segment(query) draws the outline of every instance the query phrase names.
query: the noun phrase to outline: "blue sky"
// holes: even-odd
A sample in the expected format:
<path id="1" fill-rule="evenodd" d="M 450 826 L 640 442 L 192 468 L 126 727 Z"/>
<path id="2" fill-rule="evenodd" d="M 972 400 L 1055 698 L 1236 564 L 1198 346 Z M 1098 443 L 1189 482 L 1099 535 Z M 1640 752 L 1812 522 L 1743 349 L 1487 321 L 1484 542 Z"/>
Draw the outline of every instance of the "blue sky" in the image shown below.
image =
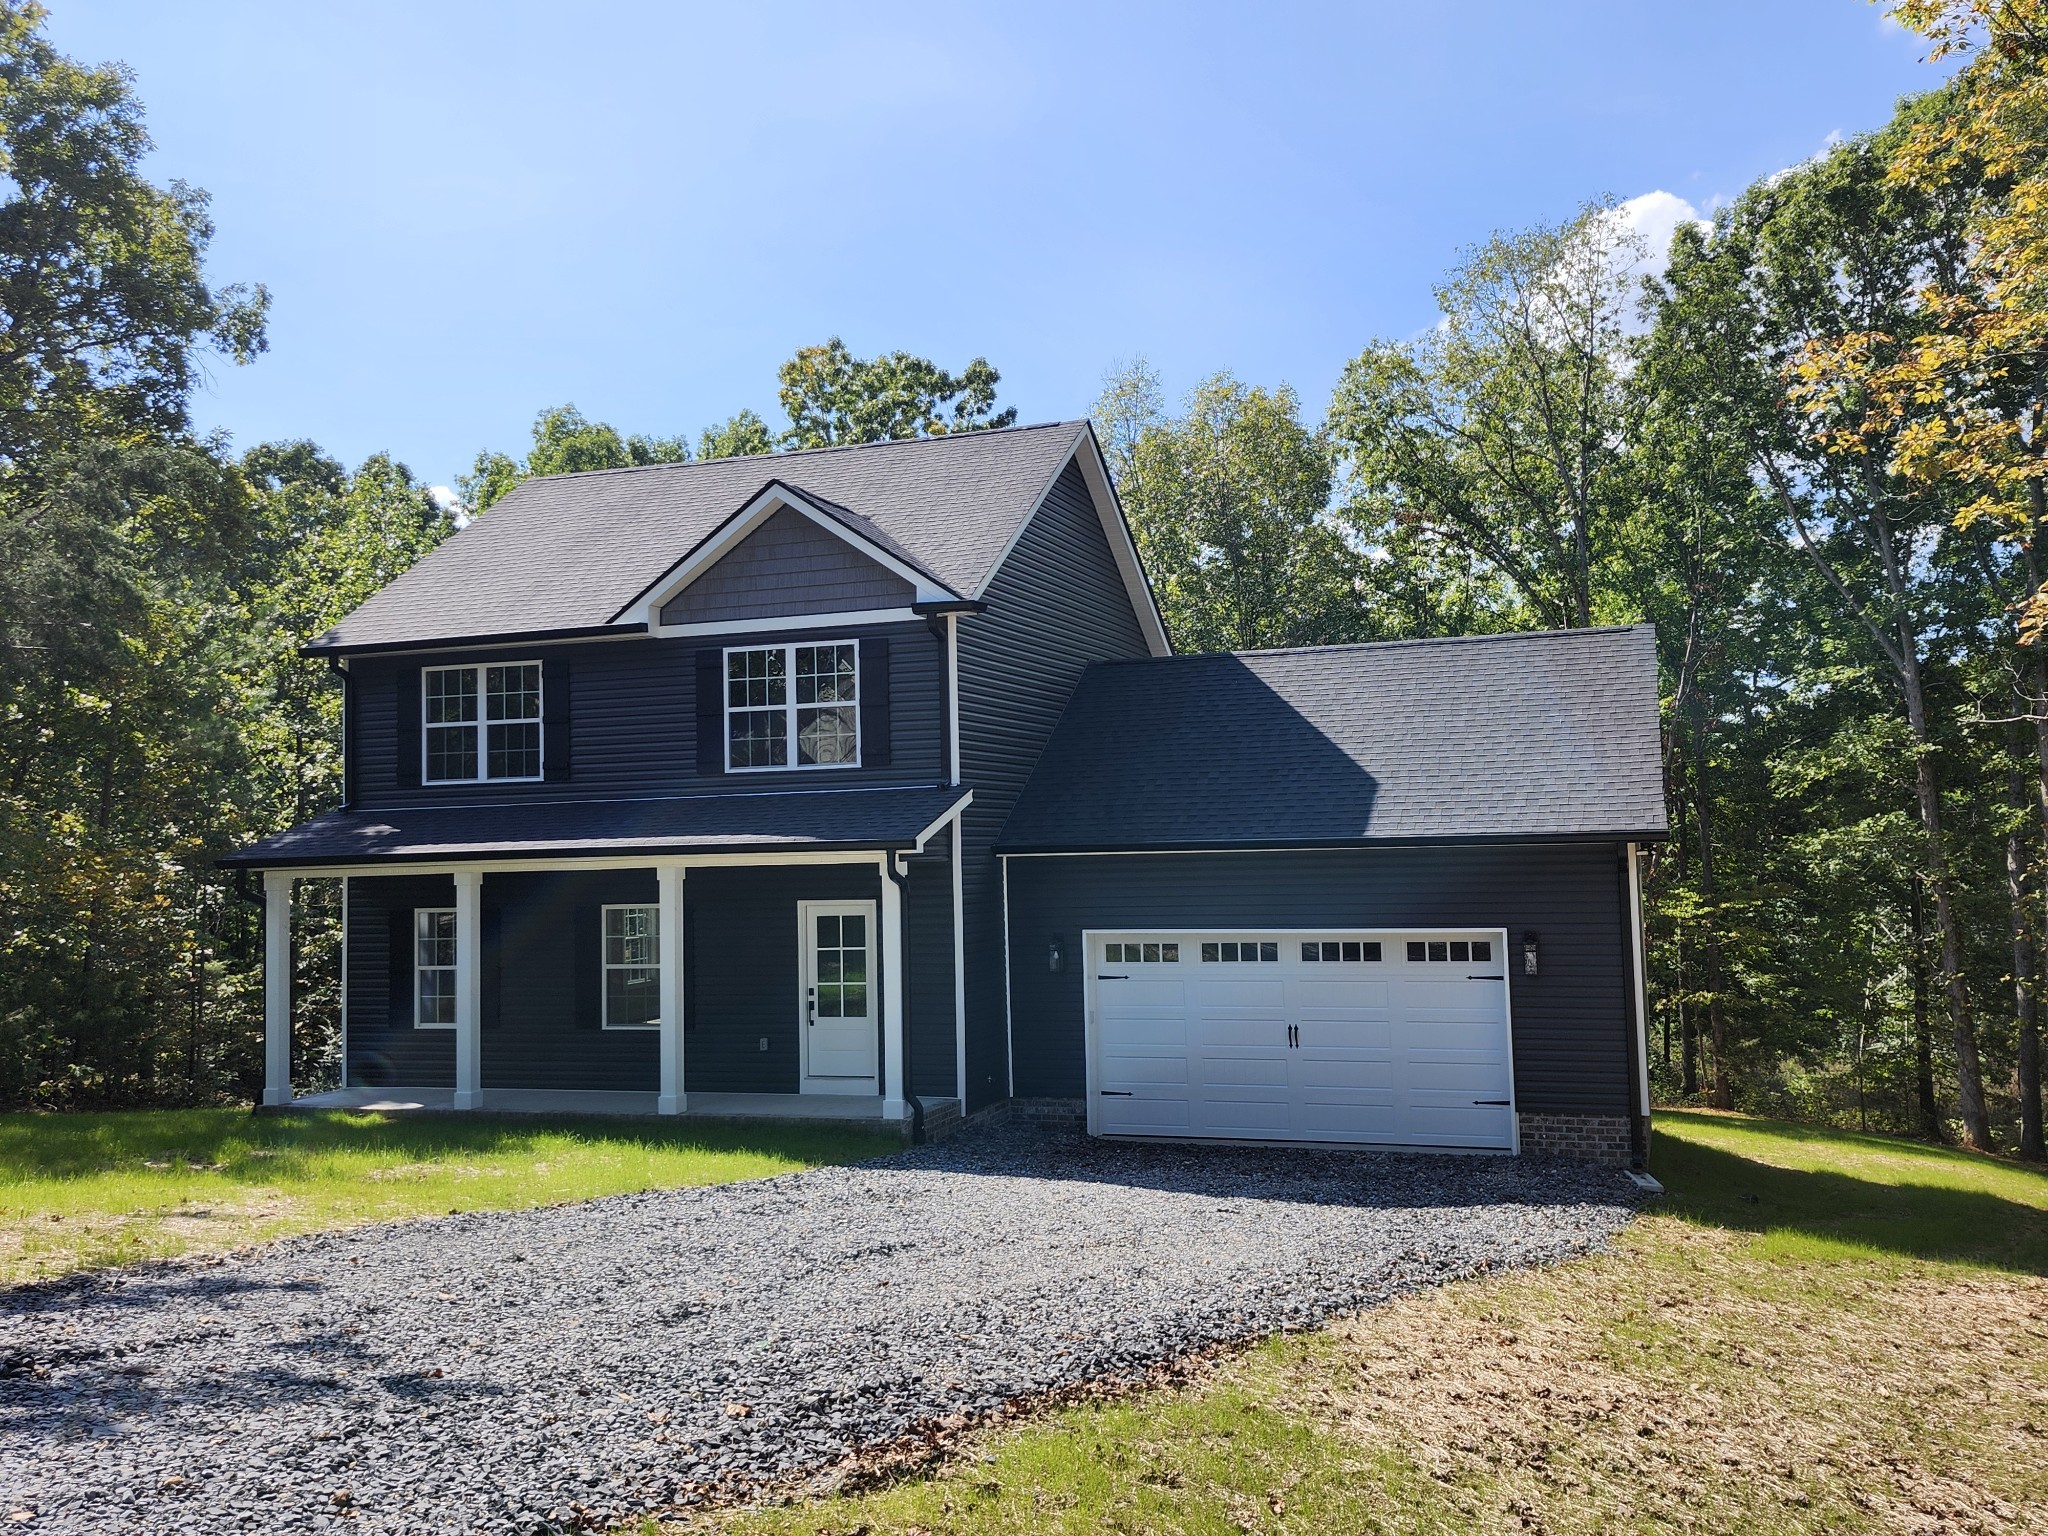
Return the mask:
<path id="1" fill-rule="evenodd" d="M 216 278 L 262 280 L 275 294 L 270 354 L 248 369 L 215 366 L 195 412 L 238 444 L 309 436 L 350 463 L 387 448 L 429 481 L 448 482 L 486 445 L 522 451 L 535 411 L 566 400 L 626 431 L 690 433 L 747 405 L 778 423 L 773 369 L 797 347 L 838 333 L 859 353 L 903 347 L 953 367 L 986 354 L 1027 422 L 1084 413 L 1113 363 L 1146 355 L 1176 395 L 1215 369 L 1299 389 L 1313 418 L 1345 361 L 1373 337 L 1411 335 L 1434 318 L 1429 289 L 1462 248 L 1496 229 L 1562 218 L 1588 196 L 1669 196 L 1640 205 L 1664 229 L 1681 199 L 1703 212 L 1759 177 L 1884 120 L 1897 96 L 1935 83 L 1920 46 L 1862 0 L 1569 0 L 947 7 L 581 3 L 238 4 L 223 0 L 52 0 L 51 37 L 67 54 L 130 65 L 158 147 L 150 169 L 214 194 Z"/>

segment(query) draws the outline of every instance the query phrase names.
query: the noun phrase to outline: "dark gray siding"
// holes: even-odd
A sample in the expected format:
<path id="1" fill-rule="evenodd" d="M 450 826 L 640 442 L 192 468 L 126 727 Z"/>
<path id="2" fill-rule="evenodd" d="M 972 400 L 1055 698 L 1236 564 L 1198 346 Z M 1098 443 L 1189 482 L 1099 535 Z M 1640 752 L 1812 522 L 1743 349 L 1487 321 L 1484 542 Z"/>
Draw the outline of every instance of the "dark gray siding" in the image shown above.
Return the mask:
<path id="1" fill-rule="evenodd" d="M 517 646 L 500 651 L 357 658 L 351 662 L 356 728 L 352 737 L 355 809 L 372 810 L 385 806 L 661 794 L 838 788 L 942 782 L 946 771 L 941 759 L 942 668 L 936 643 L 923 623 L 856 626 L 821 634 L 775 634 Z M 887 766 L 767 774 L 699 774 L 696 767 L 695 656 L 700 649 L 808 638 L 863 639 L 879 636 L 890 639 L 892 765 Z M 560 662 L 570 679 L 571 768 L 567 781 L 398 787 L 396 775 L 398 677 L 402 668 L 536 659 Z"/>
<path id="2" fill-rule="evenodd" d="M 588 961 L 603 905 L 656 901 L 657 877 L 648 869 L 600 872 L 485 874 L 482 890 L 481 1067 L 484 1088 L 549 1088 L 654 1092 L 658 1086 L 658 1035 L 652 1030 L 603 1030 L 594 1004 L 597 981 Z M 792 1092 L 800 1090 L 800 972 L 797 903 L 806 900 L 879 900 L 881 875 L 872 864 L 693 870 L 685 877 L 685 1091 Z M 454 905 L 453 881 L 447 877 L 354 877 L 349 883 L 349 1084 L 452 1087 L 454 1032 L 415 1029 L 392 995 L 389 936 L 391 911 Z M 915 966 L 931 968 L 912 993 L 913 1058 L 924 1092 L 952 1093 L 950 878 L 942 861 L 929 856 L 914 862 L 906 921 Z M 409 956 L 401 954 L 400 996 L 410 998 Z M 946 900 L 943 949 L 939 943 L 938 896 Z"/>
<path id="3" fill-rule="evenodd" d="M 952 891 L 949 829 L 931 839 L 925 855 L 908 860 L 904 917 L 911 985 L 908 1000 L 910 1011 L 911 1080 L 918 1094 L 951 1098 L 958 1091 L 954 1063 L 956 1051 Z"/>
<path id="4" fill-rule="evenodd" d="M 797 906 L 801 900 L 879 900 L 881 872 L 874 866 L 825 865 L 787 868 L 692 869 L 686 878 L 685 1091 L 796 1093 L 800 1088 L 801 973 Z"/>
<path id="5" fill-rule="evenodd" d="M 1006 1095 L 1001 903 L 998 864 L 990 849 L 1084 668 L 1097 659 L 1147 655 L 1147 646 L 1078 466 L 1070 462 L 989 586 L 987 613 L 959 620 L 962 771 L 976 798 L 965 814 L 963 878 L 966 946 L 969 1102 L 975 1108 Z"/>
<path id="6" fill-rule="evenodd" d="M 348 880 L 347 1033 L 346 1084 L 355 1086 L 453 1087 L 454 1080 L 454 1035 L 450 1029 L 415 1029 L 411 1004 L 411 954 L 391 954 L 390 913 L 422 907 L 453 907 L 454 881 L 446 876 L 408 876 L 400 877 L 355 877 Z M 392 968 L 395 962 L 403 971 L 394 987 Z"/>
<path id="7" fill-rule="evenodd" d="M 777 512 L 661 609 L 664 624 L 722 622 L 787 615 L 831 613 L 907 607 L 916 596 L 913 585 L 862 554 L 803 515 L 785 508 Z"/>
<path id="8" fill-rule="evenodd" d="M 1018 1096 L 1081 1097 L 1085 1084 L 1083 966 L 1074 959 L 1057 975 L 1045 961 L 1050 935 L 1062 934 L 1075 958 L 1084 929 L 1229 927 L 1503 927 L 1510 934 L 1510 986 L 1517 1107 L 1521 1112 L 1623 1115 L 1630 1111 L 1629 956 L 1619 851 L 1611 844 L 1569 844 L 1201 855 L 1018 857 L 1010 861 L 1014 1049 Z M 1519 944 L 1532 929 L 1540 938 L 1540 975 L 1519 975 Z"/>
<path id="9" fill-rule="evenodd" d="M 603 904 L 653 904 L 659 897 L 652 869 L 577 873 L 486 873 L 481 886 L 485 943 L 482 982 L 481 1073 L 484 1088 L 547 1088 L 657 1092 L 659 1035 L 655 1030 L 603 1030 L 597 996 L 578 997 L 579 987 L 595 993 L 602 976 L 588 973 L 597 957 Z M 579 971 L 578 941 L 589 958 Z"/>

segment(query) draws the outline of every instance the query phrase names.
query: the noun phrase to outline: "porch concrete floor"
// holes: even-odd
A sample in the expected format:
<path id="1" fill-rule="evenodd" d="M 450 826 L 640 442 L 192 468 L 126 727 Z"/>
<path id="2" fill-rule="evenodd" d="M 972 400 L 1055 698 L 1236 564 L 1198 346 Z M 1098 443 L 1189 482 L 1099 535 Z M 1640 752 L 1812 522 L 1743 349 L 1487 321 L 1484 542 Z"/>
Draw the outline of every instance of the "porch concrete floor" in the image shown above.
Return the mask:
<path id="1" fill-rule="evenodd" d="M 685 1094 L 685 1118 L 789 1119 L 878 1123 L 882 1118 L 883 1098 L 860 1095 L 696 1092 Z M 581 1090 L 486 1089 L 483 1094 L 482 1113 L 655 1116 L 658 1097 L 653 1093 Z M 389 1112 L 454 1112 L 452 1088 L 353 1087 L 296 1097 L 287 1108 L 295 1110 L 350 1109 Z M 927 1097 L 924 1101 L 928 1117 L 957 1110 L 958 1100 Z"/>

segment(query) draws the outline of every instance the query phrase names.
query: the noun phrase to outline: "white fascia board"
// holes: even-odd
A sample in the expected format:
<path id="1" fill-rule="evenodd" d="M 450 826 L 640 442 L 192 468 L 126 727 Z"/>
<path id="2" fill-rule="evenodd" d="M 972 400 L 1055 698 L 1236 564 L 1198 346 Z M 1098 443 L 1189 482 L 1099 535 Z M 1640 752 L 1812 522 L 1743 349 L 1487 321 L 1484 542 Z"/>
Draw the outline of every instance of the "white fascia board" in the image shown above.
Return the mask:
<path id="1" fill-rule="evenodd" d="M 665 630 L 658 627 L 659 610 L 754 531 L 779 509 L 790 509 L 914 586 L 917 602 L 957 601 L 958 595 L 858 533 L 793 490 L 779 484 L 769 486 L 682 559 L 640 597 L 614 617 L 614 624 L 646 623 L 651 633 L 681 633 L 685 629 Z"/>
<path id="2" fill-rule="evenodd" d="M 972 597 L 985 600 L 986 594 L 1070 462 L 1078 463 L 1127 594 L 1152 656 L 1172 655 L 1171 645 L 1132 535 L 1118 501 L 1090 423 L 1082 423 L 1068 457 L 1061 460 Z"/>
<path id="3" fill-rule="evenodd" d="M 957 800 L 918 834 L 915 840 L 914 852 L 922 853 L 931 837 L 961 815 L 974 798 L 974 792 L 969 788 Z"/>
<path id="4" fill-rule="evenodd" d="M 697 622 L 680 625 L 652 625 L 648 632 L 657 638 L 735 635 L 778 632 L 798 632 L 824 629 L 845 630 L 853 627 L 920 622 L 920 617 L 911 607 L 814 614 L 779 615 L 754 619 Z"/>

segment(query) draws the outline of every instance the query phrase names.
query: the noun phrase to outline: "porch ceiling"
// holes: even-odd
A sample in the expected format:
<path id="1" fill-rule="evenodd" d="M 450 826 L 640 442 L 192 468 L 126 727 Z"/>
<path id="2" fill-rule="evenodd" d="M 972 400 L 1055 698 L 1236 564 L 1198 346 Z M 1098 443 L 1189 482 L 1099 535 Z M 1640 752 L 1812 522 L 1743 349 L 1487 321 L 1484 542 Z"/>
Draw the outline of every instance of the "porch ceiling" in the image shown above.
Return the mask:
<path id="1" fill-rule="evenodd" d="M 894 850 L 913 848 L 972 794 L 958 785 L 882 789 L 747 793 L 616 800 L 531 800 L 481 805 L 430 805 L 325 814 L 232 853 L 219 861 L 226 867 L 285 869 L 438 860 L 483 862 L 556 858 Z"/>

